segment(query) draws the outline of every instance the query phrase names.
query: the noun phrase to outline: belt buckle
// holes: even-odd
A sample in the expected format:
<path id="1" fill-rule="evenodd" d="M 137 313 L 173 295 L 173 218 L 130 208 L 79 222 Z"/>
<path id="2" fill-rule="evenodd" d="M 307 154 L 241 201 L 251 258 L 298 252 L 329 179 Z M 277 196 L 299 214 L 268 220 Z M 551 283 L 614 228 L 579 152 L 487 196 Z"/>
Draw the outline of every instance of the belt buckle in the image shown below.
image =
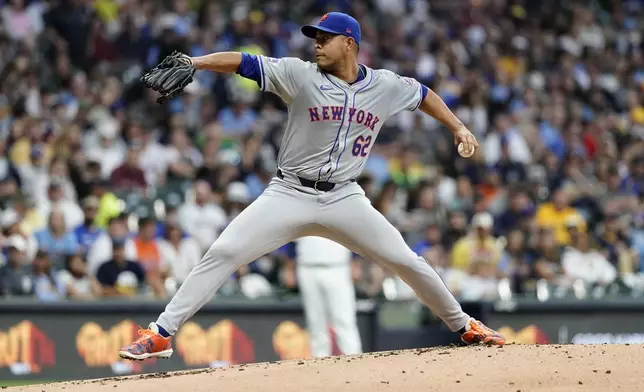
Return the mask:
<path id="1" fill-rule="evenodd" d="M 314 183 L 314 187 L 313 185 L 314 190 L 319 191 L 321 190 L 317 189 L 318 184 L 320 181 L 321 180 L 316 180 Z"/>

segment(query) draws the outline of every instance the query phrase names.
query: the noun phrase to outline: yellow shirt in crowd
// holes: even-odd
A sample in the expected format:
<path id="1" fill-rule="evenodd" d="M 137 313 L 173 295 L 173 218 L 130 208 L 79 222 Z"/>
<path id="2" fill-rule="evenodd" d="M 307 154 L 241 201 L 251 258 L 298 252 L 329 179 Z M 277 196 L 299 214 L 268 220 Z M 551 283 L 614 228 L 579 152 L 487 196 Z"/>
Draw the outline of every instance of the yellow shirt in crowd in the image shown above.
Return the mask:
<path id="1" fill-rule="evenodd" d="M 38 231 L 44 229 L 47 225 L 47 221 L 40 212 L 36 209 L 31 209 L 26 212 L 24 217 L 20 223 L 20 228 L 22 232 L 26 235 L 31 235 Z"/>
<path id="2" fill-rule="evenodd" d="M 555 237 L 560 244 L 570 244 L 570 236 L 567 229 L 567 222 L 577 222 L 577 229 L 584 232 L 586 229 L 585 221 L 581 215 L 574 208 L 569 207 L 559 210 L 551 203 L 543 203 L 537 210 L 536 216 L 537 224 L 540 228 L 551 228 L 555 230 Z"/>
<path id="3" fill-rule="evenodd" d="M 95 222 L 98 227 L 103 228 L 107 227 L 109 220 L 119 215 L 121 211 L 119 199 L 112 193 L 108 192 L 101 197 L 99 201 L 99 205 Z"/>
<path id="4" fill-rule="evenodd" d="M 401 159 L 396 158 L 389 159 L 389 166 L 390 176 L 398 186 L 405 187 L 415 186 L 417 184 L 427 176 L 428 172 L 427 167 L 418 161 L 414 162 L 408 167 L 406 171 L 403 171 Z"/>
<path id="5" fill-rule="evenodd" d="M 472 234 L 459 239 L 454 245 L 451 254 L 451 264 L 453 268 L 466 272 L 469 272 L 472 265 L 481 262 L 490 264 L 497 267 L 501 257 L 500 249 L 497 245 L 496 239 L 492 236 L 488 236 L 481 241 Z"/>

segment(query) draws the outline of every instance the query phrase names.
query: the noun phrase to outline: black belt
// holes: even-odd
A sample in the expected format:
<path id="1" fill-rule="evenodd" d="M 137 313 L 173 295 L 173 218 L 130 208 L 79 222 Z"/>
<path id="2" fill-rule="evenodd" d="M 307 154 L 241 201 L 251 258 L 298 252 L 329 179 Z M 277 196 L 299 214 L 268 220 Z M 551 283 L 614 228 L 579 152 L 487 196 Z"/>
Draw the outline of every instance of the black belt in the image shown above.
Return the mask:
<path id="1" fill-rule="evenodd" d="M 326 192 L 332 190 L 336 185 L 335 183 L 324 181 L 315 181 L 307 179 L 297 176 L 300 183 L 303 186 L 309 187 L 321 191 Z M 278 168 L 276 175 L 281 179 L 285 178 L 282 171 Z M 352 179 L 351 182 L 356 181 Z"/>

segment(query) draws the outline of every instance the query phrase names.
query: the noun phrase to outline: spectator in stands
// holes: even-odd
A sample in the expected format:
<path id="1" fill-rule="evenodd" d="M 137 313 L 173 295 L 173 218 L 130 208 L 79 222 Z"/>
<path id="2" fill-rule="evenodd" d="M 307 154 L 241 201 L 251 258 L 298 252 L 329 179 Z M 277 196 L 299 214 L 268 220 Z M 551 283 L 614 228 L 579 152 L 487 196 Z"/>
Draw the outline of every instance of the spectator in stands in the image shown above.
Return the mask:
<path id="1" fill-rule="evenodd" d="M 39 141 L 39 137 L 45 138 L 40 128 L 43 124 L 41 120 L 29 118 L 25 118 L 15 123 L 12 132 L 12 143 L 8 153 L 12 163 L 13 163 L 18 171 L 24 173 L 30 164 L 30 154 L 32 147 L 36 145 Z M 45 156 L 46 164 L 50 163 L 51 156 Z M 29 187 L 21 176 L 22 186 Z M 53 115 L 56 116 L 55 102 L 51 108 L 54 112 Z M 45 148 L 44 153 L 48 152 Z"/>
<path id="2" fill-rule="evenodd" d="M 86 154 L 89 159 L 95 159 L 99 161 L 101 166 L 101 179 L 109 179 L 114 170 L 122 164 L 126 153 L 126 148 L 119 138 L 120 128 L 120 124 L 111 116 L 100 120 L 95 132 L 87 135 L 84 143 L 87 150 Z"/>
<path id="3" fill-rule="evenodd" d="M 145 126 L 142 130 L 142 148 L 140 153 L 139 162 L 140 168 L 144 171 L 145 175 L 146 183 L 150 185 L 157 185 L 165 183 L 166 174 L 168 169 L 169 159 L 167 152 L 167 148 L 158 141 L 158 136 L 154 129 Z"/>
<path id="4" fill-rule="evenodd" d="M 47 228 L 36 233 L 35 237 L 38 243 L 39 250 L 47 253 L 52 260 L 55 268 L 60 270 L 64 265 L 64 261 L 66 257 L 75 253 L 79 250 L 79 245 L 73 231 L 67 229 L 62 211 L 55 209 L 51 211 Z"/>
<path id="5" fill-rule="evenodd" d="M 254 173 L 256 169 L 261 163 L 263 159 L 260 154 L 262 147 L 262 143 L 263 135 L 257 132 L 245 135 L 241 140 L 242 144 L 240 162 L 240 177 L 243 179 L 252 173 Z"/>
<path id="6" fill-rule="evenodd" d="M 633 247 L 637 253 L 638 256 L 636 260 L 637 267 L 636 271 L 640 272 L 644 272 L 644 198 L 641 198 L 640 205 L 640 213 L 633 217 L 633 224 L 631 228 L 631 236 Z"/>
<path id="7" fill-rule="evenodd" d="M 238 97 L 231 106 L 221 110 L 218 120 L 222 127 L 222 131 L 225 136 L 233 138 L 240 138 L 251 132 L 257 121 L 257 113 L 240 97 Z"/>
<path id="8" fill-rule="evenodd" d="M 12 123 L 11 108 L 9 104 L 9 101 L 5 95 L 0 94 L 0 151 L 3 157 L 6 151 L 6 144 L 5 140 L 9 133 L 9 127 Z M 8 161 L 4 160 L 0 160 L 3 164 Z"/>
<path id="9" fill-rule="evenodd" d="M 159 244 L 156 237 L 157 227 L 157 223 L 155 219 L 151 217 L 139 218 L 139 230 L 138 234 L 133 240 L 137 255 L 136 259 L 145 271 L 147 280 L 157 296 L 165 298 L 166 294 L 163 283 L 169 275 L 168 267 L 164 262 Z"/>
<path id="10" fill-rule="evenodd" d="M 631 218 L 627 215 L 622 218 L 615 214 L 605 216 L 603 226 L 599 229 L 598 244 L 601 253 L 616 268 L 621 275 L 633 273 L 638 270 L 637 253 L 633 246 L 632 238 L 629 234 L 626 220 Z"/>
<path id="11" fill-rule="evenodd" d="M 24 182 L 25 193 L 33 197 L 37 204 L 41 201 L 47 200 L 47 188 L 50 182 L 50 170 L 49 163 L 45 158 L 42 146 L 32 146 L 30 156 L 30 164 L 24 165 L 20 168 L 21 176 Z"/>
<path id="12" fill-rule="evenodd" d="M 617 276 L 617 269 L 599 252 L 591 248 L 590 240 L 587 233 L 580 233 L 576 238 L 574 243 L 563 252 L 561 260 L 562 267 L 566 278 L 571 281 L 580 280 L 587 284 L 607 285 L 613 282 Z"/>
<path id="13" fill-rule="evenodd" d="M 240 154 L 235 148 L 227 148 L 219 151 L 218 154 L 218 163 L 219 169 L 214 182 L 215 186 L 211 189 L 217 193 L 224 193 L 227 185 L 239 179 L 241 171 L 239 167 L 240 159 Z"/>
<path id="14" fill-rule="evenodd" d="M 28 197 L 20 194 L 12 197 L 11 208 L 22 218 L 20 222 L 20 231 L 26 235 L 30 235 L 46 227 L 47 222 L 40 212 L 38 208 L 36 208 L 34 201 Z"/>
<path id="15" fill-rule="evenodd" d="M 509 192 L 509 202 L 508 209 L 501 213 L 496 220 L 495 224 L 495 228 L 498 235 L 503 235 L 514 229 L 524 226 L 526 220 L 535 214 L 535 210 L 526 192 L 520 189 L 514 189 Z"/>
<path id="16" fill-rule="evenodd" d="M 92 184 L 91 196 L 98 198 L 98 208 L 95 220 L 96 225 L 101 228 L 105 228 L 110 220 L 119 216 L 121 212 L 119 204 L 119 200 L 114 193 L 110 191 L 110 183 L 105 180 L 98 180 Z"/>
<path id="17" fill-rule="evenodd" d="M 198 242 L 202 251 L 208 249 L 217 238 L 222 228 L 227 224 L 226 215 L 223 208 L 213 202 L 212 190 L 207 182 L 203 181 L 196 181 L 193 188 L 194 196 L 194 201 L 188 201 L 179 208 L 178 213 L 181 226 L 184 231 L 195 238 Z"/>
<path id="18" fill-rule="evenodd" d="M 223 206 L 228 222 L 232 221 L 235 217 L 249 205 L 251 201 L 248 187 L 244 182 L 236 181 L 227 185 L 225 202 Z"/>
<path id="19" fill-rule="evenodd" d="M 111 175 L 111 181 L 113 189 L 118 190 L 130 190 L 140 192 L 144 190 L 147 184 L 144 171 L 140 168 L 140 147 L 136 145 L 132 145 L 128 149 L 125 162 L 114 170 Z M 164 159 L 162 157 L 158 159 Z"/>
<path id="20" fill-rule="evenodd" d="M 511 159 L 510 154 L 510 145 L 504 141 L 501 145 L 502 150 L 501 159 L 495 163 L 493 167 L 499 174 L 501 178 L 501 182 L 504 184 L 510 184 L 523 183 L 527 178 L 527 171 L 524 162 L 519 162 Z"/>
<path id="21" fill-rule="evenodd" d="M 195 178 L 196 172 L 203 162 L 203 157 L 199 150 L 195 148 L 190 139 L 185 128 L 178 126 L 173 129 L 170 135 L 170 144 L 166 152 L 169 164 L 167 176 L 168 180 L 190 180 Z"/>
<path id="22" fill-rule="evenodd" d="M 101 287 L 95 277 L 88 275 L 86 263 L 80 253 L 67 256 L 64 269 L 60 270 L 56 275 L 57 288 L 60 295 L 66 298 L 78 300 L 82 300 L 95 299 L 101 296 Z"/>
<path id="23" fill-rule="evenodd" d="M 39 204 L 40 212 L 44 217 L 49 217 L 51 212 L 55 209 L 60 211 L 64 218 L 65 226 L 69 228 L 74 228 L 81 224 L 84 219 L 84 215 L 79 205 L 74 201 L 65 199 L 63 184 L 55 179 L 52 179 L 52 181 L 49 185 L 47 195 L 48 193 L 48 199 Z"/>
<path id="24" fill-rule="evenodd" d="M 483 212 L 475 215 L 472 220 L 472 229 L 471 233 L 457 241 L 452 249 L 451 260 L 453 267 L 462 271 L 472 274 L 496 276 L 496 269 L 500 261 L 501 255 L 496 239 L 492 236 L 491 231 L 493 227 L 493 219 L 491 213 Z"/>
<path id="25" fill-rule="evenodd" d="M 536 213 L 537 223 L 541 228 L 551 228 L 555 230 L 555 235 L 558 242 L 565 245 L 570 244 L 571 239 L 566 227 L 566 221 L 576 220 L 579 226 L 579 230 L 585 230 L 585 221 L 581 215 L 573 208 L 569 206 L 569 197 L 565 189 L 561 188 L 556 188 L 552 194 L 551 201 L 547 203 L 541 204 L 538 208 Z"/>
<path id="26" fill-rule="evenodd" d="M 32 278 L 34 286 L 34 293 L 37 298 L 42 301 L 55 301 L 61 298 L 57 288 L 52 269 L 52 265 L 48 253 L 41 250 L 37 252 L 37 253 L 33 261 L 33 276 Z"/>
<path id="27" fill-rule="evenodd" d="M 91 32 L 91 28 L 94 17 L 94 13 L 89 4 L 78 2 L 62 2 L 60 3 L 54 3 L 43 16 L 48 37 L 56 43 L 58 47 L 63 48 L 69 55 L 75 67 L 84 68 L 87 64 L 90 40 L 92 36 Z"/>
<path id="28" fill-rule="evenodd" d="M 178 208 L 178 203 L 170 202 L 167 204 L 165 204 L 165 210 L 163 215 L 163 219 L 158 219 L 157 221 L 156 238 L 160 240 L 161 239 L 165 238 L 168 225 L 179 225 Z M 189 235 L 180 228 L 182 236 L 189 236 Z"/>
<path id="29" fill-rule="evenodd" d="M 442 240 L 440 227 L 435 223 L 429 223 L 425 230 L 425 237 L 414 245 L 411 249 L 421 257 L 429 258 L 428 257 L 427 253 L 433 248 L 437 246 L 441 246 L 443 242 Z"/>
<path id="30" fill-rule="evenodd" d="M 136 261 L 126 258 L 126 240 L 122 238 L 113 238 L 111 242 L 112 248 L 112 258 L 99 267 L 96 276 L 97 280 L 101 286 L 103 296 L 108 297 L 117 297 L 121 296 L 132 297 L 138 294 L 146 282 L 146 276 L 144 268 Z"/>
<path id="31" fill-rule="evenodd" d="M 26 241 L 20 235 L 12 235 L 5 240 L 4 244 L 7 254 L 7 260 L 6 264 L 0 267 L 0 295 L 7 296 L 26 296 L 33 294 L 33 281 L 31 277 L 31 260 L 27 259 L 26 255 L 27 247 Z"/>
<path id="32" fill-rule="evenodd" d="M 8 158 L 5 139 L 0 138 L 0 201 L 6 200 L 17 193 L 21 186 L 21 178 L 18 170 Z"/>
<path id="33" fill-rule="evenodd" d="M 394 226 L 399 227 L 403 226 L 406 216 L 404 202 L 406 196 L 405 191 L 400 189 L 393 180 L 390 179 L 383 184 L 378 195 L 373 202 L 374 207 L 390 221 Z M 404 194 L 405 197 L 399 197 Z"/>
<path id="34" fill-rule="evenodd" d="M 491 263 L 478 260 L 471 264 L 469 272 L 466 276 L 462 277 L 459 283 L 460 291 L 460 296 L 465 300 L 491 300 L 496 299 L 498 292 L 498 276 L 497 267 Z M 458 272 L 464 272 L 462 270 Z"/>
<path id="35" fill-rule="evenodd" d="M 446 251 L 450 252 L 456 242 L 467 235 L 468 227 L 468 222 L 466 212 L 459 210 L 449 211 L 447 226 L 442 235 L 444 247 Z"/>
<path id="36" fill-rule="evenodd" d="M 38 243 L 33 235 L 24 233 L 21 228 L 22 218 L 14 209 L 6 209 L 0 216 L 0 225 L 2 229 L 2 234 L 4 238 L 8 238 L 12 236 L 17 236 L 22 238 L 26 243 L 25 255 L 28 261 L 31 261 L 38 249 Z"/>
<path id="37" fill-rule="evenodd" d="M 563 272 L 561 265 L 562 246 L 558 244 L 554 229 L 550 228 L 542 228 L 539 232 L 538 242 L 533 252 L 532 256 L 535 276 L 540 279 L 544 279 L 553 282 L 560 278 Z"/>
<path id="38" fill-rule="evenodd" d="M 367 173 L 362 173 L 355 182 L 365 191 L 365 196 L 371 201 L 375 200 L 377 193 L 378 189 L 374 177 Z M 271 163 L 276 163 L 275 161 Z M 270 178 L 267 179 L 270 181 Z"/>
<path id="39" fill-rule="evenodd" d="M 523 135 L 517 128 L 513 127 L 511 118 L 506 114 L 499 114 L 495 120 L 495 127 L 493 131 L 490 131 L 483 141 L 483 149 L 485 160 L 488 165 L 495 165 L 504 162 L 506 166 L 509 162 L 523 164 L 531 163 L 532 159 L 529 147 Z"/>
<path id="40" fill-rule="evenodd" d="M 180 225 L 176 222 L 168 222 L 166 225 L 166 232 L 164 237 L 159 243 L 159 248 L 163 261 L 163 265 L 168 268 L 168 273 L 180 287 L 189 273 L 200 260 L 203 254 L 197 241 L 192 237 L 183 235 Z"/>
<path id="41" fill-rule="evenodd" d="M 438 199 L 440 204 L 444 206 L 449 207 L 450 203 L 456 197 L 457 191 L 457 181 L 453 178 L 449 176 L 445 175 L 445 169 L 441 166 L 437 166 L 435 169 L 435 175 L 432 180 L 436 185 L 436 190 Z"/>
<path id="42" fill-rule="evenodd" d="M 469 178 L 465 176 L 461 176 L 456 180 L 455 193 L 445 204 L 450 210 L 472 211 L 474 202 L 474 189 L 472 184 Z"/>
<path id="43" fill-rule="evenodd" d="M 623 181 L 616 166 L 611 166 L 608 170 L 606 181 L 606 191 L 603 196 L 599 198 L 599 202 L 602 207 L 605 214 L 634 214 L 638 205 L 636 193 L 633 188 L 625 187 L 622 186 Z"/>
<path id="44" fill-rule="evenodd" d="M 532 266 L 530 262 L 529 255 L 526 246 L 526 236 L 524 232 L 517 228 L 509 232 L 507 236 L 507 244 L 505 248 L 499 264 L 500 275 L 511 280 L 513 288 L 515 292 L 523 292 L 523 285 L 532 275 Z"/>
<path id="45" fill-rule="evenodd" d="M 245 183 L 248 187 L 250 199 L 253 201 L 259 197 L 267 187 L 274 176 L 276 172 L 276 163 L 274 160 L 262 159 L 260 163 L 258 163 L 258 167 L 245 178 Z M 368 191 L 368 187 L 364 190 Z"/>
<path id="46" fill-rule="evenodd" d="M 506 209 L 507 196 L 507 192 L 502 182 L 501 174 L 497 168 L 492 167 L 486 172 L 482 183 L 478 185 L 476 189 L 477 193 L 482 198 L 478 199 L 480 203 L 477 207 L 475 204 L 475 211 L 480 212 L 484 210 L 496 215 L 497 215 Z"/>
<path id="47" fill-rule="evenodd" d="M 116 238 L 124 241 L 125 257 L 129 260 L 136 260 L 137 255 L 135 246 L 133 241 L 130 237 L 130 234 L 127 225 L 127 215 L 120 215 L 111 219 L 108 225 L 107 230 L 100 235 L 89 249 L 87 256 L 87 263 L 88 271 L 91 276 L 96 276 L 98 270 L 101 265 L 107 261 L 113 258 L 112 250 L 113 248 L 112 240 Z"/>
<path id="48" fill-rule="evenodd" d="M 72 181 L 77 192 L 79 200 L 82 200 L 93 193 L 93 185 L 102 180 L 101 167 L 100 160 L 95 157 L 86 157 L 83 150 L 79 148 L 79 152 L 72 156 L 69 161 L 70 173 L 70 178 Z"/>
<path id="49" fill-rule="evenodd" d="M 435 224 L 441 227 L 445 226 L 447 219 L 447 209 L 441 205 L 437 198 L 435 185 L 423 182 L 416 189 L 414 194 L 410 195 L 409 202 L 407 206 L 408 213 L 404 232 L 408 241 L 415 242 L 419 240 L 422 236 L 422 232 L 429 223 Z"/>
<path id="50" fill-rule="evenodd" d="M 78 201 L 77 193 L 73 183 L 69 176 L 68 163 L 63 159 L 58 157 L 53 160 L 49 166 L 47 175 L 40 178 L 38 182 L 34 184 L 34 195 L 36 203 L 40 204 L 42 201 L 47 202 L 48 194 L 47 196 L 48 190 L 47 186 L 52 182 L 59 184 L 62 190 L 63 195 L 62 199 L 74 202 Z"/>
<path id="51" fill-rule="evenodd" d="M 581 233 L 583 233 L 581 229 L 586 227 L 585 222 L 580 215 L 572 215 L 567 218 L 565 222 L 565 228 L 571 243 L 575 241 L 575 237 Z"/>
<path id="52" fill-rule="evenodd" d="M 104 231 L 96 225 L 96 220 L 99 204 L 98 198 L 95 196 L 89 196 L 83 200 L 82 205 L 85 218 L 83 223 L 74 229 L 74 234 L 78 243 L 81 254 L 86 255 L 91 247 L 97 239 Z"/>
<path id="53" fill-rule="evenodd" d="M 639 153 L 640 155 L 633 157 L 630 163 L 629 175 L 624 179 L 622 183 L 622 188 L 629 189 L 640 198 L 644 197 L 644 156 L 642 156 L 644 148 L 641 148 Z M 642 106 L 640 106 L 644 115 L 644 100 Z"/>
<path id="54" fill-rule="evenodd" d="M 397 157 L 390 160 L 389 167 L 391 177 L 399 187 L 408 188 L 413 188 L 422 180 L 426 180 L 428 173 L 426 166 L 419 160 L 419 152 L 415 146 L 411 145 L 406 145 L 401 148 Z"/>
<path id="55" fill-rule="evenodd" d="M 2 23 L 5 27 L 6 34 L 13 40 L 33 40 L 43 29 L 42 19 L 37 6 L 28 6 L 24 0 L 10 0 L 7 7 L 2 8 L 1 18 Z"/>
<path id="56" fill-rule="evenodd" d="M 601 212 L 601 206 L 598 205 L 597 200 L 605 193 L 605 188 L 598 180 L 594 174 L 586 169 L 584 160 L 584 156 L 580 153 L 575 153 L 568 157 L 563 168 L 565 176 L 561 186 L 569 192 L 571 203 L 584 218 L 589 223 L 594 222 Z"/>
<path id="57" fill-rule="evenodd" d="M 377 298 L 382 295 L 383 283 L 387 276 L 387 272 L 380 266 L 368 260 L 365 260 L 360 257 L 355 257 L 352 262 L 352 277 L 356 292 L 356 298 L 361 299 L 371 298 L 372 299 Z"/>
<path id="58" fill-rule="evenodd" d="M 220 179 L 221 168 L 218 161 L 220 158 L 216 151 L 211 151 L 208 149 L 213 148 L 209 145 L 204 146 L 204 162 L 202 166 L 198 169 L 195 175 L 195 179 L 205 181 L 211 186 L 211 189 L 217 189 Z"/>

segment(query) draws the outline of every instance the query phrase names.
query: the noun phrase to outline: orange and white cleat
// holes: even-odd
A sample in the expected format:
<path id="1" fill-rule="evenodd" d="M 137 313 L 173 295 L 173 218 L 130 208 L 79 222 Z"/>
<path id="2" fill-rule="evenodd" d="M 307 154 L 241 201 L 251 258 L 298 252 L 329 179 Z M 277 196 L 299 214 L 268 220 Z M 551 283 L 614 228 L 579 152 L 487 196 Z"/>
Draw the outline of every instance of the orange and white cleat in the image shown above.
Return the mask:
<path id="1" fill-rule="evenodd" d="M 166 359 L 171 357 L 173 350 L 171 344 L 172 337 L 165 337 L 160 334 L 157 326 L 155 323 L 151 323 L 147 329 L 139 329 L 138 333 L 141 337 L 131 344 L 122 348 L 119 352 L 119 356 L 124 359 L 133 360 L 144 360 L 150 358 L 162 358 Z"/>
<path id="2" fill-rule="evenodd" d="M 465 343 L 469 345 L 479 344 L 503 346 L 505 342 L 503 336 L 498 332 L 486 326 L 481 322 L 473 318 L 471 318 L 465 328 L 465 332 L 461 336 L 461 340 Z"/>

